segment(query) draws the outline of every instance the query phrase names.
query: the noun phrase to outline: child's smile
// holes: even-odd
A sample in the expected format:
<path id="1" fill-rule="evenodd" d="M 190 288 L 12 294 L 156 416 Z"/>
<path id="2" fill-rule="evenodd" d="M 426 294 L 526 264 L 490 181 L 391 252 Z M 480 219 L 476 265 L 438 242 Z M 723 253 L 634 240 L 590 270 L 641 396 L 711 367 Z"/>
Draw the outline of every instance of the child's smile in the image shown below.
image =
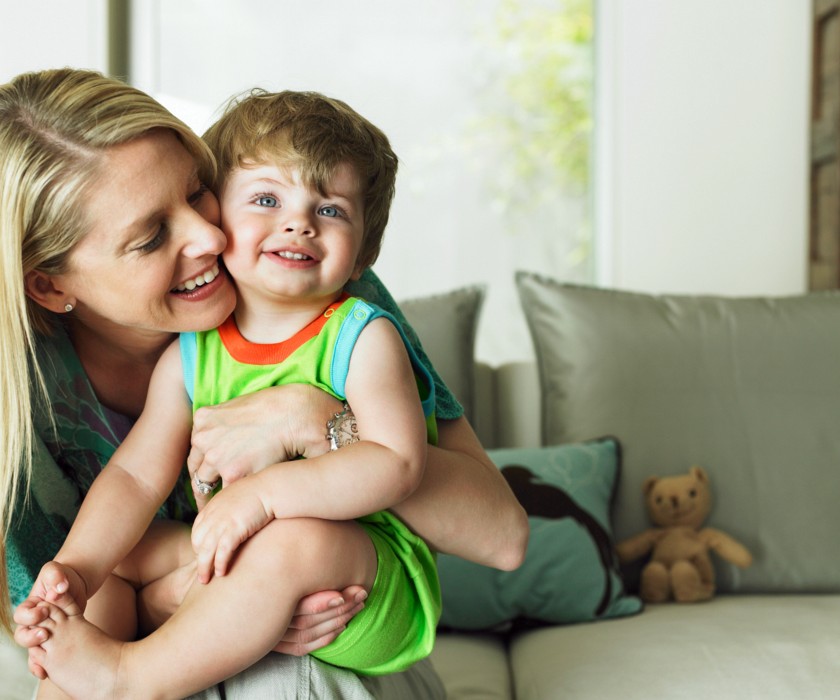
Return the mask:
<path id="1" fill-rule="evenodd" d="M 261 163 L 250 167 L 236 168 L 228 177 L 220 197 L 222 212 L 222 227 L 228 239 L 223 261 L 235 282 L 239 293 L 237 320 L 242 310 L 281 308 L 285 306 L 323 308 L 336 299 L 345 285 L 357 272 L 357 262 L 364 235 L 364 203 L 355 169 L 348 165 L 339 165 L 322 192 L 302 182 L 298 172 L 270 163 Z"/>

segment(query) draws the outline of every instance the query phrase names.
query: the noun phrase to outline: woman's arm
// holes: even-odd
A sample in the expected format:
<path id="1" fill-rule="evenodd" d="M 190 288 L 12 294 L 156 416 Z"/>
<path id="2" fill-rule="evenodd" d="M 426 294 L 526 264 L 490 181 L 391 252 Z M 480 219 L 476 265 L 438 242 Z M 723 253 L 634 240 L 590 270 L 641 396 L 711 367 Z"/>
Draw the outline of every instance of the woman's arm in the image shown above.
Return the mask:
<path id="1" fill-rule="evenodd" d="M 437 446 L 428 446 L 424 476 L 417 490 L 393 510 L 436 550 L 453 554 L 477 563 L 507 570 L 517 567 L 524 556 L 528 535 L 527 516 L 495 466 L 489 459 L 466 419 L 462 417 L 454 420 L 438 421 L 439 441 Z M 250 471 L 259 471 L 270 464 L 268 455 L 286 454 L 313 457 L 327 452 L 326 423 L 341 407 L 341 403 L 318 389 L 301 384 L 270 388 L 216 407 L 201 410 L 196 416 L 190 469 L 201 466 L 202 479 L 210 480 L 218 473 L 227 484 Z M 260 447 L 267 442 L 277 443 L 272 447 Z"/>
<path id="2" fill-rule="evenodd" d="M 487 455 L 467 420 L 462 418 L 438 422 L 439 445 L 428 447 L 426 469 L 419 487 L 408 499 L 391 509 L 434 549 L 487 566 L 505 570 L 517 569 L 524 557 L 529 533 L 527 514 L 514 496 L 500 472 Z"/>

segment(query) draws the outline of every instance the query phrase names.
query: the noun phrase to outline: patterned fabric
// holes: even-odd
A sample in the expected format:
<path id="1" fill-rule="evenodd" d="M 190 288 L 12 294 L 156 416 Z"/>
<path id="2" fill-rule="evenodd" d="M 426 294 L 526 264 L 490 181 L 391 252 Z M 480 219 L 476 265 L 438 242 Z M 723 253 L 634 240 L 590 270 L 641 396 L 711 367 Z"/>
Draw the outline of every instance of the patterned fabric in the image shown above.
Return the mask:
<path id="1" fill-rule="evenodd" d="M 37 349 L 37 360 L 43 372 L 50 403 L 49 407 L 39 406 L 35 412 L 35 452 L 33 456 L 33 472 L 28 502 L 19 501 L 7 545 L 7 565 L 12 601 L 15 606 L 27 596 L 42 565 L 56 554 L 66 536 L 84 497 L 94 480 L 131 428 L 132 420 L 108 409 L 99 402 L 65 330 L 59 326 L 51 336 L 40 339 Z M 160 510 L 157 516 L 191 522 L 196 515 L 188 495 L 192 492 L 185 469 L 181 481 Z"/>

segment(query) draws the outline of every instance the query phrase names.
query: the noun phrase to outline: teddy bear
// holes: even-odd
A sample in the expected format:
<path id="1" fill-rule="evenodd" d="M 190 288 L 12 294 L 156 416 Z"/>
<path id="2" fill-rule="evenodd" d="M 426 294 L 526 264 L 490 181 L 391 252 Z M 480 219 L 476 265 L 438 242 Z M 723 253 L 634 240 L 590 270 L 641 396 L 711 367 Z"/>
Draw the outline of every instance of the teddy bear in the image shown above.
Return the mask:
<path id="1" fill-rule="evenodd" d="M 714 571 L 709 551 L 713 550 L 725 560 L 742 568 L 748 567 L 752 562 L 752 556 L 744 546 L 722 531 L 710 528 L 701 528 L 711 509 L 712 501 L 708 475 L 704 469 L 693 465 L 687 474 L 659 478 L 655 476 L 648 477 L 642 485 L 650 518 L 656 526 L 618 543 L 615 547 L 621 563 L 630 563 L 650 553 L 650 560 L 641 571 L 640 596 L 645 602 L 658 603 L 672 599 L 678 602 L 694 602 L 711 599 L 715 591 Z"/>

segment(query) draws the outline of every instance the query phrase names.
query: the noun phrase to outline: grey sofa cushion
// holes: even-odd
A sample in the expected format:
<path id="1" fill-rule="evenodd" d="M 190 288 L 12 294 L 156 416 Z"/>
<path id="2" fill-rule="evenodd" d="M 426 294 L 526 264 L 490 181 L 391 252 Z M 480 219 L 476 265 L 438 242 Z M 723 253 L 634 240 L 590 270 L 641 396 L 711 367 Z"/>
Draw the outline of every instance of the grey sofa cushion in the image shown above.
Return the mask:
<path id="1" fill-rule="evenodd" d="M 840 294 L 824 293 L 777 299 L 657 296 L 566 285 L 529 273 L 517 273 L 517 285 L 535 345 L 541 381 L 544 443 L 575 442 L 606 434 L 616 435 L 624 449 L 624 468 L 613 513 L 617 541 L 648 527 L 641 490 L 645 476 L 681 473 L 697 463 L 709 472 L 716 502 L 708 523 L 733 535 L 751 550 L 756 562 L 743 572 L 719 560 L 716 564 L 719 591 L 840 591 L 840 412 Z"/>
<path id="2" fill-rule="evenodd" d="M 660 700 L 744 700 L 748 698 L 766 700 L 826 700 L 838 697 L 837 659 L 840 654 L 840 637 L 836 632 L 840 601 L 839 596 L 723 596 L 703 605 L 650 604 L 641 615 L 591 624 L 549 627 L 512 638 L 509 653 L 515 700 L 581 699 Z M 453 681 L 441 671 L 448 691 Z M 443 635 L 438 644 L 445 649 L 449 640 Z"/>
<path id="3" fill-rule="evenodd" d="M 469 421 L 474 419 L 475 369 L 475 339 L 478 322 L 485 294 L 485 286 L 474 285 L 439 294 L 399 301 L 400 308 L 420 339 L 435 368 L 447 386 L 464 408 L 464 412 Z"/>

